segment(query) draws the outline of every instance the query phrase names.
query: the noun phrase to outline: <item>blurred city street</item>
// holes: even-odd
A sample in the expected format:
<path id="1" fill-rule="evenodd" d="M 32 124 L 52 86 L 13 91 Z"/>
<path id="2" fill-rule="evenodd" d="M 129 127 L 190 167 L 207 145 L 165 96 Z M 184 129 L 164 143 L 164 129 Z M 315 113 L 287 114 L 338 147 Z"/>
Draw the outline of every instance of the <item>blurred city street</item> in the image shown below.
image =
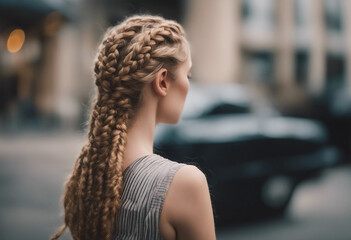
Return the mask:
<path id="1" fill-rule="evenodd" d="M 81 148 L 85 142 L 84 133 L 71 131 L 73 132 L 30 133 L 22 133 L 18 135 L 4 135 L 0 136 L 0 230 L 0 239 L 10 240 L 15 239 L 46 239 L 62 224 L 62 207 L 59 201 L 64 182 L 72 168 Z M 351 240 L 351 165 L 330 168 L 323 172 L 319 179 L 303 183 L 296 191 L 290 204 L 286 218 L 275 219 L 232 226 L 217 228 L 217 239 L 221 240 L 234 239 L 247 240 L 251 239 L 272 240 L 276 239 L 293 240 L 307 240 L 311 239 L 326 240 Z M 67 232 L 62 239 L 70 239 Z"/>
<path id="2" fill-rule="evenodd" d="M 106 31 L 134 14 L 152 14 L 179 22 L 183 27 L 190 45 L 192 66 L 188 73 L 190 86 L 180 121 L 176 124 L 161 124 L 154 135 L 154 151 L 166 158 L 196 165 L 207 175 L 216 221 L 227 225 L 216 226 L 217 239 L 264 240 L 351 240 L 351 0 L 219 0 L 177 0 L 173 1 L 151 0 L 141 1 L 119 0 L 67 0 L 63 1 L 43 0 L 0 0 L 0 240 L 25 239 L 48 239 L 63 223 L 63 207 L 61 201 L 64 185 L 87 138 L 82 129 L 88 130 L 94 99 L 101 94 L 99 86 L 111 86 L 111 96 L 119 96 L 123 92 L 120 88 L 120 70 L 110 74 L 97 73 L 96 60 L 101 60 L 100 47 L 111 42 L 102 40 Z M 128 88 L 139 81 L 144 82 L 148 79 L 134 77 L 151 69 L 147 61 L 128 75 Z M 127 51 L 118 48 L 119 53 L 107 69 L 123 69 Z M 137 30 L 135 36 L 129 40 L 114 38 L 114 46 L 126 47 L 139 39 Z M 148 58 L 163 62 L 153 53 L 160 42 L 155 45 Z M 92 132 L 100 132 L 104 125 L 93 123 Z M 109 161 L 102 150 L 97 159 Z M 97 111 L 99 121 L 104 119 L 104 111 Z M 61 239 L 72 239 L 67 231 Z M 284 217 L 267 217 L 285 212 Z M 106 134 L 111 144 L 112 134 Z"/>

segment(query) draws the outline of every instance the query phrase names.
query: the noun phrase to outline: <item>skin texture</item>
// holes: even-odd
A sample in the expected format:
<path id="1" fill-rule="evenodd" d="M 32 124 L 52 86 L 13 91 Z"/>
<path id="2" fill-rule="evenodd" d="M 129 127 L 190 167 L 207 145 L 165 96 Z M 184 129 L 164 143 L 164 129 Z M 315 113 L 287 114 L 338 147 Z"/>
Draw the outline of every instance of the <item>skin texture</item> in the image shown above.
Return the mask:
<path id="1" fill-rule="evenodd" d="M 166 240 L 183 239 L 190 239 L 194 240 L 199 239 L 205 240 L 215 239 L 215 230 L 212 209 L 207 181 L 205 176 L 196 166 L 182 166 L 175 175 L 166 196 L 161 214 L 159 226 L 161 237 Z M 136 159 L 143 156 L 153 153 L 153 145 L 154 129 L 158 123 L 165 123 L 174 124 L 178 122 L 182 111 L 189 87 L 189 82 L 188 78 L 192 64 L 189 53 L 189 58 L 176 69 L 175 79 L 171 78 L 166 69 L 162 69 L 157 73 L 154 81 L 144 87 L 143 103 L 128 129 L 127 141 L 125 153 L 124 169 Z"/>

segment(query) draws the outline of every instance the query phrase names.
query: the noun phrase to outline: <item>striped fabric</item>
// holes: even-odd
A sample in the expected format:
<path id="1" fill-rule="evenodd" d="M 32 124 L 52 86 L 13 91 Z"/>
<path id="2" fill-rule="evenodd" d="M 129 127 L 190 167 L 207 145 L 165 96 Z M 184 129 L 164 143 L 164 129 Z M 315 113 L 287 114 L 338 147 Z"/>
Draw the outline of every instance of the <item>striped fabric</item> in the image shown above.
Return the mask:
<path id="1" fill-rule="evenodd" d="M 160 215 L 165 197 L 169 186 L 176 172 L 183 164 L 172 161 L 156 154 L 150 154 L 137 159 L 128 166 L 123 173 L 124 181 L 124 186 L 122 190 L 121 207 L 117 212 L 116 221 L 116 227 L 117 231 L 114 238 L 116 240 L 134 240 L 139 239 L 150 240 L 148 239 L 157 240 L 161 239 L 158 228 Z"/>

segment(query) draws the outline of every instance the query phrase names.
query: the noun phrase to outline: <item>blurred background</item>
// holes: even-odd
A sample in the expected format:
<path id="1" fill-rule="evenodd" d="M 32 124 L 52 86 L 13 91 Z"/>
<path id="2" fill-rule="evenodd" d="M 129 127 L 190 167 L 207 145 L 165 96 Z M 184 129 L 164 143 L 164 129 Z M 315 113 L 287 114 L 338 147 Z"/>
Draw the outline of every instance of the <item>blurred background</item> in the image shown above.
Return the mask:
<path id="1" fill-rule="evenodd" d="M 64 184 L 83 145 L 87 141 L 86 128 L 90 110 L 90 101 L 95 92 L 93 74 L 93 63 L 98 45 L 107 27 L 116 24 L 131 14 L 140 13 L 156 14 L 179 21 L 185 28 L 191 45 L 193 66 L 191 86 L 181 121 L 175 126 L 159 125 L 155 137 L 155 151 L 169 158 L 198 165 L 207 174 L 215 213 L 217 239 L 351 239 L 351 23 L 351 0 L 178 0 L 172 1 L 148 0 L 0 0 L 0 239 L 47 239 L 63 222 L 60 199 Z M 63 239 L 71 239 L 66 232 Z"/>

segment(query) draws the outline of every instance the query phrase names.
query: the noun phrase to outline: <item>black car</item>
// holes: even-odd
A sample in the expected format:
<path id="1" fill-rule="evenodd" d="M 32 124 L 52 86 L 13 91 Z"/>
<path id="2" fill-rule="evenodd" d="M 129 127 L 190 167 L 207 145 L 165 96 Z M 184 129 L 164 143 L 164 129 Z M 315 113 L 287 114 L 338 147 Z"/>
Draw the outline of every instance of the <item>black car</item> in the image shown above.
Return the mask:
<path id="1" fill-rule="evenodd" d="M 337 164 L 340 160 L 339 150 L 332 146 L 328 145 L 326 130 L 322 124 L 316 121 L 282 116 L 265 104 L 265 110 L 258 111 L 253 107 L 250 99 L 244 88 L 236 85 L 229 85 L 201 87 L 193 84 L 188 95 L 182 118 L 177 125 L 169 125 L 161 124 L 156 128 L 155 139 L 155 152 L 170 159 L 186 163 L 195 164 L 206 174 L 209 184 L 216 222 L 219 224 L 234 220 L 242 220 L 256 217 L 283 213 L 287 206 L 297 185 L 303 181 L 317 175 L 322 169 Z"/>

